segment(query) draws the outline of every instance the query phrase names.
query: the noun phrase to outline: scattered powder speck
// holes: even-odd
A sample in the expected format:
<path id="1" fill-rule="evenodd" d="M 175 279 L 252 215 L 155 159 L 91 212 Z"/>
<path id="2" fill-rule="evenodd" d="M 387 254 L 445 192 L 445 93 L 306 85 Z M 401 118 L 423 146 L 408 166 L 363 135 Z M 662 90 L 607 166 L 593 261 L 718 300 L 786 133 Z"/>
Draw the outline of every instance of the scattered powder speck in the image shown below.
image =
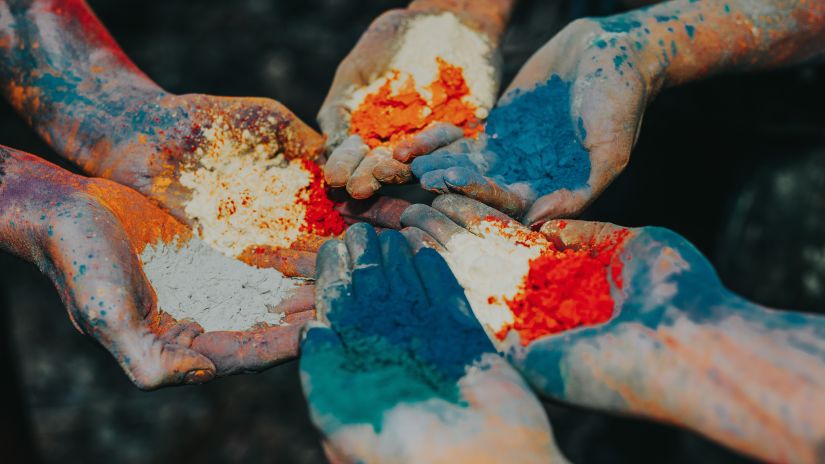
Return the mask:
<path id="1" fill-rule="evenodd" d="M 177 319 L 191 318 L 197 322 L 207 331 L 230 330 L 246 330 L 259 323 L 277 325 L 281 323 L 282 314 L 269 312 L 269 308 L 276 306 L 297 284 L 296 280 L 286 278 L 280 273 L 272 269 L 259 269 L 224 255 L 197 238 L 193 238 L 182 244 L 175 243 L 167 244 L 161 242 L 146 247 L 141 254 L 144 270 L 157 295 L 159 308 Z"/>

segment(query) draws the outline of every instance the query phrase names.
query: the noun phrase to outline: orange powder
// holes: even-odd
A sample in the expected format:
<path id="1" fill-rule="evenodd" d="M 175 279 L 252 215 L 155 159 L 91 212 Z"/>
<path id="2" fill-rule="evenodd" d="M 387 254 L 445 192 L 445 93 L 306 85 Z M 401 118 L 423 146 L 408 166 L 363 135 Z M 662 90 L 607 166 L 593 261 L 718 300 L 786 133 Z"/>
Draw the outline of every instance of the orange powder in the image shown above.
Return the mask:
<path id="1" fill-rule="evenodd" d="M 398 70 L 374 93 L 367 95 L 359 107 L 351 113 L 351 134 L 359 134 L 371 148 L 384 145 L 391 146 L 409 136 L 416 134 L 434 122 L 447 122 L 462 128 L 466 137 L 474 137 L 483 130 L 483 126 L 475 116 L 476 107 L 462 99 L 470 93 L 460 67 L 454 66 L 438 57 L 439 77 L 427 86 L 432 95 L 432 101 L 428 102 L 416 89 L 414 79 L 409 76 L 394 94 L 392 87 L 400 78 Z"/>

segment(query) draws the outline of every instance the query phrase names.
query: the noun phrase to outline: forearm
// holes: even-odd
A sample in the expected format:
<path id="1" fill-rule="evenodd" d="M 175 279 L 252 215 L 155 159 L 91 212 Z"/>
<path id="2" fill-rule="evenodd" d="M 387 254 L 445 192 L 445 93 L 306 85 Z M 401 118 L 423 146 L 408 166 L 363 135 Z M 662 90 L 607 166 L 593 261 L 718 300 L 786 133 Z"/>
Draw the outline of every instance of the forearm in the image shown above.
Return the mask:
<path id="1" fill-rule="evenodd" d="M 88 172 L 98 174 L 107 147 L 116 144 L 118 133 L 124 133 L 124 127 L 142 117 L 152 117 L 150 107 L 165 95 L 164 91 L 141 72 L 129 59 L 83 0 L 7 0 L 0 9 L 0 70 L 4 83 L 2 89 L 5 97 L 50 145 L 64 156 L 76 162 Z"/>
<path id="2" fill-rule="evenodd" d="M 606 32 L 627 35 L 628 41 L 642 58 L 642 64 L 656 87 L 676 85 L 719 73 L 765 69 L 798 63 L 823 55 L 825 48 L 825 2 L 802 0 L 675 0 L 648 8 L 597 20 Z"/>
<path id="3" fill-rule="evenodd" d="M 484 32 L 496 43 L 500 42 L 510 18 L 512 10 L 517 0 L 413 0 L 409 6 L 410 10 L 429 11 L 451 11 L 474 22 L 478 29 Z"/>
<path id="4" fill-rule="evenodd" d="M 689 312 L 667 310 L 661 322 L 652 324 L 624 323 L 611 329 L 609 338 L 599 338 L 596 358 L 593 344 L 575 344 L 562 361 L 562 371 L 573 372 L 564 387 L 571 402 L 650 417 L 688 427 L 730 447 L 769 461 L 780 462 L 815 462 L 825 439 L 825 420 L 818 411 L 825 410 L 825 399 L 821 394 L 825 386 L 825 318 L 797 313 L 771 311 L 732 297 L 718 306 Z"/>

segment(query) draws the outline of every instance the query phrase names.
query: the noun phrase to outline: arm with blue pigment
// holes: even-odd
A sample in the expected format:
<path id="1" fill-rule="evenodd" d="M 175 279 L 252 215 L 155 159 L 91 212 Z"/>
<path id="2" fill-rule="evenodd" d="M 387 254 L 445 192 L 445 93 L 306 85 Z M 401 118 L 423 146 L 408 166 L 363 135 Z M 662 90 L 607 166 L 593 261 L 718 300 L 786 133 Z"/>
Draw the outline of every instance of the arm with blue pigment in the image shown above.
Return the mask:
<path id="1" fill-rule="evenodd" d="M 566 462 L 555 446 L 548 421 L 541 406 L 517 373 L 497 354 L 470 311 L 465 296 L 442 259 L 431 250 L 424 250 L 413 256 L 399 232 L 385 230 L 380 237 L 364 223 L 349 228 L 344 241 L 325 242 L 319 253 L 316 305 L 322 322 L 309 326 L 301 346 L 301 377 L 313 422 L 324 433 L 326 450 L 333 462 L 422 462 L 445 463 L 468 462 Z"/>
<path id="2" fill-rule="evenodd" d="M 325 167 L 326 180 L 334 187 L 345 187 L 354 198 L 370 197 L 384 184 L 406 183 L 412 178 L 408 161 L 464 136 L 464 130 L 448 121 L 437 121 L 415 130 L 406 128 L 410 133 L 399 143 L 385 139 L 379 148 L 367 139 L 351 116 L 364 104 L 366 94 L 372 94 L 397 71 L 401 77 L 397 84 L 404 83 L 409 76 L 413 77 L 420 96 L 432 107 L 445 96 L 429 96 L 427 88 L 439 77 L 439 59 L 460 69 L 469 93 L 461 99 L 475 105 L 477 120 L 482 120 L 493 105 L 498 92 L 500 77 L 499 47 L 516 0 L 414 0 L 407 8 L 388 11 L 375 20 L 346 58 L 339 65 L 333 82 L 318 116 L 318 122 L 327 138 L 327 149 L 330 153 L 329 161 Z M 408 113 L 403 115 L 404 123 L 414 125 L 421 115 Z M 403 106 L 410 103 L 408 94 L 396 104 Z M 395 125 L 389 132 L 402 129 Z M 381 114 L 382 118 L 389 119 L 388 114 Z"/>
<path id="3" fill-rule="evenodd" d="M 159 87 L 130 60 L 83 0 L 11 0 L 0 3 L 0 74 L 3 79 L 2 94 L 26 120 L 59 154 L 79 165 L 87 174 L 110 179 L 139 191 L 194 228 L 213 245 L 230 256 L 258 258 L 292 249 L 295 244 L 340 232 L 340 224 L 329 227 L 308 222 L 310 217 L 334 217 L 333 205 L 323 198 L 323 181 L 318 162 L 324 140 L 277 101 L 261 98 L 235 98 L 193 94 L 175 95 Z"/>
<path id="4" fill-rule="evenodd" d="M 627 229 L 609 224 L 578 221 L 549 221 L 539 233 L 524 230 L 514 234 L 515 223 L 497 229 L 488 225 L 503 220 L 490 209 L 464 197 L 452 195 L 438 198 L 431 207 L 413 206 L 401 219 L 412 228 L 403 232 L 421 247 L 438 247 L 467 291 L 472 306 L 497 346 L 542 395 L 587 407 L 650 418 L 684 426 L 743 453 L 774 462 L 821 462 L 825 448 L 825 423 L 819 412 L 825 407 L 821 392 L 825 385 L 825 317 L 768 309 L 742 299 L 724 288 L 708 261 L 690 244 L 672 231 L 656 228 Z M 607 318 L 561 330 L 545 320 L 576 320 L 569 312 L 593 309 L 576 304 L 583 292 L 605 292 L 592 304 L 607 304 Z M 465 274 L 473 247 L 488 250 L 484 257 L 475 258 L 478 266 L 495 269 L 496 282 L 516 282 L 519 287 L 502 297 L 490 284 L 480 287 Z M 588 259 L 575 267 L 558 258 L 550 268 L 537 265 L 546 254 L 580 256 L 582 251 Z M 525 266 L 496 257 L 522 255 L 528 244 L 543 244 Z M 491 316 L 495 310 L 513 315 L 506 324 L 489 327 L 504 318 Z M 522 244 L 496 251 L 505 239 Z M 513 278 L 501 269 L 527 273 Z M 535 302 L 543 300 L 555 303 L 544 308 Z M 568 273 L 575 276 L 574 282 L 565 279 Z M 595 275 L 603 285 L 593 285 Z M 485 305 L 490 300 L 506 304 Z M 531 292 L 541 298 L 525 298 Z M 535 288 L 543 279 L 545 288 Z M 520 307 L 518 301 L 531 303 Z"/>
<path id="5" fill-rule="evenodd" d="M 176 298 L 160 298 L 155 285 L 165 283 L 142 262 L 157 249 L 182 251 L 195 241 L 190 230 L 137 192 L 104 179 L 77 176 L 34 156 L 0 146 L 0 249 L 34 264 L 54 283 L 75 328 L 106 348 L 137 387 L 147 390 L 183 383 L 200 383 L 222 375 L 263 369 L 296 354 L 301 323 L 312 318 L 312 301 L 284 298 L 291 307 L 279 306 L 292 324 L 245 330 L 204 331 L 197 318 L 174 317 L 166 304 L 188 299 L 184 287 Z M 178 271 L 184 271 L 186 263 L 170 263 Z M 207 269 L 190 270 L 192 279 L 202 278 L 196 274 Z M 236 265 L 243 265 L 214 252 L 219 257 Z M 276 295 L 271 294 L 272 304 L 277 304 Z M 271 276 L 274 270 L 261 270 Z M 179 258 L 193 258 L 191 254 Z"/>
<path id="6" fill-rule="evenodd" d="M 645 109 L 662 88 L 725 72 L 746 71 L 796 64 L 822 55 L 825 41 L 825 5 L 816 1 L 773 1 L 677 0 L 611 17 L 584 19 L 571 23 L 542 48 L 523 67 L 488 118 L 484 136 L 474 143 L 463 141 L 439 150 L 434 158 L 416 160 L 411 168 L 424 187 L 432 191 L 461 193 L 495 207 L 531 225 L 549 218 L 576 216 L 599 195 L 626 166 L 637 139 Z"/>

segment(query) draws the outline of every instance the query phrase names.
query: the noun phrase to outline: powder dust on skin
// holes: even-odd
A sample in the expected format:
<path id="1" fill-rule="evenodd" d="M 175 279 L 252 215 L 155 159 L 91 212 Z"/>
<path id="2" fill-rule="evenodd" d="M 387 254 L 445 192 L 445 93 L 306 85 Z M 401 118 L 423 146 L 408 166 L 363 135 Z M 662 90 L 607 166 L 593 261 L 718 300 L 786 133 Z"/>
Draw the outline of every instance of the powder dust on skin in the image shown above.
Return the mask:
<path id="1" fill-rule="evenodd" d="M 256 268 L 224 255 L 199 239 L 193 237 L 188 242 L 167 244 L 162 242 L 146 246 L 141 255 L 145 273 L 157 295 L 159 309 L 179 320 L 186 318 L 196 321 L 207 331 L 240 331 L 249 329 L 259 323 L 280 325 L 284 315 L 269 310 L 282 301 L 298 284 L 298 280 L 286 278 L 276 270 Z"/>
<path id="2" fill-rule="evenodd" d="M 278 150 L 276 142 L 262 143 L 246 131 L 243 135 L 243 141 L 239 143 L 225 135 L 229 128 L 220 119 L 215 126 L 203 130 L 204 139 L 210 144 L 206 153 L 199 147 L 200 160 L 198 164 L 184 168 L 180 176 L 180 183 L 191 190 L 191 197 L 185 205 L 185 213 L 195 221 L 200 238 L 228 256 L 238 257 L 247 249 L 263 246 L 287 248 L 307 232 L 333 236 L 345 228 L 339 215 L 332 209 L 332 203 L 322 198 L 325 188 L 319 174 L 310 169 L 311 161 L 299 159 L 287 160 Z M 308 220 L 324 222 L 322 224 L 308 224 Z"/>
<path id="3" fill-rule="evenodd" d="M 425 128 L 433 112 L 447 103 L 450 111 L 441 111 L 446 115 L 469 111 L 469 116 L 447 121 L 464 128 L 468 137 L 477 132 L 471 129 L 481 119 L 485 118 L 494 104 L 496 89 L 495 70 L 488 60 L 494 49 L 485 36 L 461 23 L 457 17 L 449 12 L 438 15 L 417 16 L 408 22 L 399 46 L 384 75 L 378 76 L 368 86 L 351 89 L 351 97 L 347 105 L 355 113 L 370 96 L 383 95 L 384 106 L 386 111 L 414 113 L 405 116 L 407 125 L 418 125 L 417 130 Z M 401 96 L 392 102 L 388 97 Z M 450 96 L 456 97 L 458 101 L 450 101 Z M 377 105 L 373 102 L 368 110 Z M 416 105 L 423 107 L 420 112 Z M 467 86 L 463 91 L 460 86 Z M 361 133 L 355 128 L 354 133 Z"/>

